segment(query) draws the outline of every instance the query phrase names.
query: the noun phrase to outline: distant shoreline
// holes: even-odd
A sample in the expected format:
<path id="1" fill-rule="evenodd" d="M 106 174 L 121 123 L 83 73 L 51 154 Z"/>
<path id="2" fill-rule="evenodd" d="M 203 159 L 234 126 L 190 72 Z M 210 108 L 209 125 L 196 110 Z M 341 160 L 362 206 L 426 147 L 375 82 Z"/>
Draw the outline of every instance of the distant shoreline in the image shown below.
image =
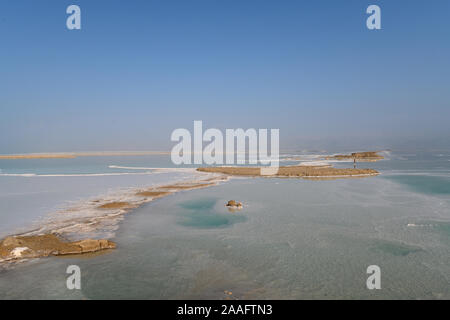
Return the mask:
<path id="1" fill-rule="evenodd" d="M 60 153 L 41 153 L 19 154 L 12 154 L 0 155 L 0 159 L 70 159 L 80 157 L 108 156 L 130 156 L 153 155 L 167 155 L 171 153 L 167 151 L 103 151 L 97 151 L 95 152 L 82 152 Z"/>
<path id="2" fill-rule="evenodd" d="M 380 155 L 379 155 L 377 151 L 370 151 L 368 152 L 354 152 L 350 154 L 345 154 L 343 155 L 341 154 L 330 156 L 325 157 L 325 160 L 344 160 L 353 159 L 354 161 L 365 162 L 373 162 L 384 159 L 384 157 Z"/>
<path id="3" fill-rule="evenodd" d="M 131 156 L 154 155 L 170 155 L 171 151 L 83 151 L 81 152 L 63 152 L 35 153 L 13 154 L 6 154 L 0 155 L 0 160 L 3 159 L 69 159 L 79 157 L 111 156 Z M 377 153 L 379 151 L 370 151 L 368 152 L 356 152 L 344 155 L 335 155 L 323 157 L 324 160 L 343 160 L 354 159 L 358 161 L 377 161 L 385 158 Z M 297 160 L 296 158 L 292 158 L 292 160 Z"/>

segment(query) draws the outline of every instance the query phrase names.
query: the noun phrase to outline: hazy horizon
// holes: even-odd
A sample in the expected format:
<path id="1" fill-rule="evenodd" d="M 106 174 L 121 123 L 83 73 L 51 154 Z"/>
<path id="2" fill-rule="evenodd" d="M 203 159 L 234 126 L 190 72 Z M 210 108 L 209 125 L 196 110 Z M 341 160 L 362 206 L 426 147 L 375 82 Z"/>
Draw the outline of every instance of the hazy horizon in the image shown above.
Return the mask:
<path id="1" fill-rule="evenodd" d="M 450 149 L 450 41 L 450 29 L 447 24 L 450 1 L 424 1 L 256 1 L 135 1 L 131 3 L 120 1 L 3 1 L 0 5 L 0 70 L 0 154 L 42 152 L 141 150 L 170 150 L 174 143 L 170 141 L 170 133 L 177 128 L 192 129 L 194 120 L 202 120 L 205 128 L 280 128 L 280 150 L 302 150 L 306 149 L 345 150 L 384 148 Z M 366 8 L 371 4 L 379 4 L 382 14 L 382 30 L 366 29 Z M 71 3 L 81 7 L 82 30 L 66 29 L 66 9 Z"/>

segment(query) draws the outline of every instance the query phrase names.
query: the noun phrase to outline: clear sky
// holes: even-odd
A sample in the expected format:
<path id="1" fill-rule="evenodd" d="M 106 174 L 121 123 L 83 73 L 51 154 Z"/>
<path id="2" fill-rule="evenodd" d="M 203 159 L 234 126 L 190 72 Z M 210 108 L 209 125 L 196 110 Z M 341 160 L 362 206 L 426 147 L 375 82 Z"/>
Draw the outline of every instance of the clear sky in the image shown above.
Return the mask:
<path id="1" fill-rule="evenodd" d="M 281 147 L 310 148 L 343 145 L 353 148 L 364 146 L 394 147 L 401 144 L 450 144 L 450 0 L 417 1 L 313 0 L 180 0 L 105 1 L 99 0 L 1 0 L 0 5 L 0 153 L 99 150 L 171 150 L 170 133 L 177 128 L 192 128 L 194 120 L 202 120 L 206 128 L 280 128 Z M 382 13 L 382 30 L 371 31 L 366 28 L 366 8 L 371 4 L 380 5 Z M 81 6 L 82 30 L 66 29 L 66 9 L 71 3 Z"/>

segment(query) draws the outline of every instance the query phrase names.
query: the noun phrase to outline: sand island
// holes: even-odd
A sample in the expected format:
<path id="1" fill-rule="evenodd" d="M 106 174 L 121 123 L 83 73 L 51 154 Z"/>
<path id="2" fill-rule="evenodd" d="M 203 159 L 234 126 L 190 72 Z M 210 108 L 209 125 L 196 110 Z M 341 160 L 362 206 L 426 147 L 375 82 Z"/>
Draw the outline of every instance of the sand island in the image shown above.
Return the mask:
<path id="1" fill-rule="evenodd" d="M 379 172 L 373 169 L 347 168 L 338 168 L 332 167 L 329 163 L 313 162 L 307 162 L 296 165 L 286 166 L 280 166 L 277 172 L 275 169 L 273 174 L 262 173 L 265 168 L 263 167 L 239 166 L 203 167 L 196 169 L 201 172 L 218 173 L 239 176 L 250 176 L 255 177 L 259 176 L 278 177 L 293 177 L 309 179 L 344 178 L 374 176 L 379 174 Z M 352 159 L 356 164 L 356 161 L 377 161 L 385 158 L 374 151 L 369 152 L 357 152 L 346 155 L 340 155 L 328 156 L 323 159 L 328 160 L 345 160 Z"/>
<path id="2" fill-rule="evenodd" d="M 229 167 L 226 166 L 222 167 L 204 167 L 196 169 L 201 172 L 218 173 L 237 176 L 247 176 L 256 177 L 260 176 L 271 177 L 286 177 L 309 178 L 338 178 L 372 176 L 377 175 L 380 173 L 373 169 L 338 168 L 323 166 L 281 166 L 276 174 L 271 175 L 263 174 L 261 172 L 262 167 Z"/>

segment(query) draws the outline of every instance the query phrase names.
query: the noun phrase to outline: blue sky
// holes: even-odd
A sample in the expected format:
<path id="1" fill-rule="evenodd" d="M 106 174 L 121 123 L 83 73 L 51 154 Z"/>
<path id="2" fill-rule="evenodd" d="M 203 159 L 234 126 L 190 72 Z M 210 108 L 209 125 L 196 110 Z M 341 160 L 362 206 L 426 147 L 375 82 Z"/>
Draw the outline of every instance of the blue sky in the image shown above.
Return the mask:
<path id="1" fill-rule="evenodd" d="M 394 147 L 403 143 L 415 144 L 446 143 L 450 140 L 450 0 L 416 1 L 310 0 L 306 1 L 222 0 L 69 1 L 61 0 L 2 0 L 0 4 L 0 153 L 96 150 L 170 150 L 170 133 L 177 128 L 192 128 L 193 120 L 202 120 L 206 128 L 279 128 L 282 148 L 323 148 L 340 145 L 350 148 L 373 147 Z M 380 5 L 382 12 L 382 30 L 371 31 L 366 28 L 366 8 L 371 4 Z M 66 29 L 66 8 L 71 4 L 80 5 L 82 13 L 82 30 Z"/>

